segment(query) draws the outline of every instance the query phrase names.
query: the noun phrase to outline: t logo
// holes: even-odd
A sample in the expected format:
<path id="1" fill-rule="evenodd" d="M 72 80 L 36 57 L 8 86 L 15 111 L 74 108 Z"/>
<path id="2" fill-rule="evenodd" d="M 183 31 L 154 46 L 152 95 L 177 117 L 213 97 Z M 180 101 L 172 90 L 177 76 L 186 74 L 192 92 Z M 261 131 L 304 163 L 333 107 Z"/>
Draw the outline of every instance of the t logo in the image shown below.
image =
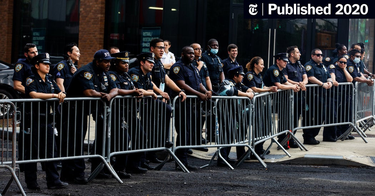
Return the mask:
<path id="1" fill-rule="evenodd" d="M 259 5 L 256 4 L 249 4 L 249 14 L 253 16 L 258 14 L 257 6 Z"/>

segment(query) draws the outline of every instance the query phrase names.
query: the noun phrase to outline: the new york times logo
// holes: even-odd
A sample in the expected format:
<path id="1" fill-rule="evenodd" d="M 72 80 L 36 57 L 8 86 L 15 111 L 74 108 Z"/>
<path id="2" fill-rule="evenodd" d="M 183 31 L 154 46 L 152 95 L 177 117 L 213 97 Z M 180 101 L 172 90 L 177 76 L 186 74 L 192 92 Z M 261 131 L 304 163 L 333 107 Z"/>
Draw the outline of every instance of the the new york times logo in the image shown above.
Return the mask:
<path id="1" fill-rule="evenodd" d="M 244 8 L 245 16 L 248 18 L 258 17 L 267 18 L 278 17 L 276 18 L 304 17 L 338 17 L 342 16 L 345 17 L 349 16 L 360 17 L 369 17 L 370 7 L 366 3 L 362 3 L 362 4 L 358 2 L 353 4 L 345 3 L 335 3 L 322 2 L 306 3 L 280 3 L 268 2 L 254 3 L 255 0 L 244 0 Z"/>

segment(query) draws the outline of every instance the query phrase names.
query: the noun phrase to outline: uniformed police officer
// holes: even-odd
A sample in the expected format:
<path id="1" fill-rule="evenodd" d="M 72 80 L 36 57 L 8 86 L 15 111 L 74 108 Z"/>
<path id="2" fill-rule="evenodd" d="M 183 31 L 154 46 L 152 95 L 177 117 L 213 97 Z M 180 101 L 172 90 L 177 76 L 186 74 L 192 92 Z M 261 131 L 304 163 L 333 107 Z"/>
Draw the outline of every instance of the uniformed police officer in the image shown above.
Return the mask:
<path id="1" fill-rule="evenodd" d="M 33 101 L 32 105 L 37 109 L 30 110 L 33 108 L 25 107 L 30 112 L 31 116 L 26 117 L 33 119 L 33 124 L 30 131 L 31 143 L 31 158 L 29 153 L 25 153 L 25 157 L 33 159 L 44 158 L 53 158 L 56 148 L 56 144 L 54 134 L 54 130 L 51 123 L 52 119 L 49 112 L 53 103 L 48 102 L 45 104 L 40 104 L 40 108 L 38 108 L 39 103 Z M 55 81 L 50 80 L 48 75 L 50 68 L 49 53 L 40 54 L 33 58 L 31 63 L 36 66 L 31 68 L 33 73 L 33 74 L 26 79 L 26 89 L 25 87 L 26 96 L 33 98 L 47 99 L 54 98 L 59 98 L 60 103 L 64 101 L 65 95 L 58 87 Z M 64 182 L 60 181 L 59 175 L 57 170 L 56 161 L 49 161 L 45 163 L 46 179 L 48 188 L 53 189 L 64 188 L 69 185 Z M 40 188 L 37 182 L 37 173 L 36 163 L 25 164 L 25 180 L 29 189 L 40 189 Z"/>
<path id="2" fill-rule="evenodd" d="M 329 105 L 329 101 L 325 101 L 324 98 L 329 98 L 326 94 L 328 89 L 332 88 L 332 82 L 331 77 L 328 70 L 323 63 L 323 55 L 321 49 L 313 49 L 311 53 L 311 60 L 306 63 L 305 66 L 309 82 L 309 84 L 317 84 L 323 88 L 318 88 L 319 93 L 307 92 L 308 96 L 306 96 L 306 99 L 310 98 L 313 101 L 306 100 L 306 102 L 313 104 L 308 107 L 311 108 L 307 114 L 305 121 L 305 125 L 309 126 L 308 122 L 312 121 L 315 125 L 319 125 L 324 122 L 326 117 L 323 112 L 312 112 L 313 108 L 325 108 Z M 303 132 L 304 144 L 315 145 L 319 144 L 321 142 L 315 139 L 319 132 L 320 127 L 318 128 L 314 128 L 304 129 Z M 324 130 L 323 135 L 323 140 L 329 140 L 330 137 L 335 134 L 335 133 L 330 130 Z"/>
<path id="3" fill-rule="evenodd" d="M 351 93 L 351 89 L 347 86 L 343 86 L 339 84 L 342 82 L 352 82 L 353 78 L 347 70 L 347 59 L 343 56 L 336 61 L 336 65 L 330 65 L 329 70 L 333 84 L 331 102 L 331 111 L 333 118 L 333 123 L 337 123 L 341 120 L 346 122 L 350 121 L 351 113 L 352 113 L 351 108 L 352 100 Z M 334 126 L 326 127 L 327 130 L 332 130 L 332 132 L 337 134 L 331 137 L 327 141 L 335 142 L 339 136 L 343 134 L 349 127 L 349 125 L 340 125 L 338 126 Z M 349 136 L 352 137 L 354 136 Z"/>
<path id="4" fill-rule="evenodd" d="M 308 84 L 308 80 L 305 68 L 304 67 L 300 62 L 300 58 L 301 54 L 297 46 L 291 46 L 287 48 L 287 52 L 289 61 L 286 67 L 283 71 L 285 78 L 292 84 L 297 84 L 301 89 L 302 90 L 296 93 L 295 92 L 294 107 L 294 113 L 295 117 L 294 122 L 294 127 L 298 127 L 299 125 L 299 121 L 301 114 L 303 119 L 304 112 L 305 108 L 305 92 L 302 92 L 306 90 L 306 89 L 305 85 Z M 298 146 L 294 141 L 292 137 L 289 141 L 289 147 L 294 148 L 298 148 Z"/>
<path id="5" fill-rule="evenodd" d="M 224 114 L 223 109 L 220 114 L 221 118 L 220 119 L 220 123 L 224 128 L 227 133 L 221 135 L 225 135 L 228 137 L 225 143 L 231 143 L 237 140 L 237 142 L 244 141 L 246 136 L 246 131 L 248 124 L 247 120 L 250 114 L 247 112 L 239 114 L 236 112 L 233 114 Z M 233 96 L 238 96 L 247 97 L 251 99 L 254 97 L 254 91 L 242 83 L 245 74 L 243 70 L 242 66 L 236 66 L 229 69 L 227 74 L 228 80 L 230 84 L 234 88 L 234 92 Z M 232 147 L 225 147 L 220 149 L 221 154 L 228 162 L 229 158 L 228 156 Z M 245 153 L 244 147 L 240 146 L 236 148 L 237 159 L 240 159 Z M 227 122 L 230 121 L 235 121 L 230 118 L 224 118 L 229 115 L 230 116 L 236 116 L 236 122 Z M 219 166 L 223 166 L 226 164 L 221 160 L 219 160 L 218 163 Z M 239 115 L 243 123 L 239 124 Z M 233 139 L 229 137 L 234 136 Z M 239 127 L 236 127 L 237 123 Z"/>
<path id="6" fill-rule="evenodd" d="M 71 82 L 72 85 L 68 86 L 67 93 L 68 97 L 101 97 L 104 101 L 109 101 L 118 94 L 118 90 L 115 84 L 109 76 L 108 73 L 110 66 L 110 62 L 113 58 L 107 50 L 102 49 L 95 52 L 93 61 L 79 69 L 74 75 Z M 89 102 L 79 100 L 77 104 L 72 104 L 70 110 L 78 112 L 75 114 L 71 114 L 69 118 L 70 122 L 69 124 L 70 138 L 66 143 L 69 148 L 69 155 L 81 155 L 83 151 L 80 147 L 82 146 L 87 130 L 87 117 L 89 114 Z M 85 163 L 83 159 L 77 159 L 73 161 L 63 161 L 62 178 L 75 183 L 83 184 L 88 183 L 84 173 L 85 167 Z M 93 116 L 97 126 L 97 133 L 95 141 L 96 145 L 96 154 L 103 155 L 102 148 L 103 147 L 102 138 L 105 138 L 102 128 L 104 123 L 102 118 L 103 106 L 99 103 L 99 108 L 92 107 L 92 112 L 98 111 L 98 115 L 94 114 Z M 92 161 L 92 170 L 96 169 L 96 166 L 101 162 L 94 158 Z M 111 177 L 103 173 L 102 173 L 97 177 Z M 84 108 L 84 112 L 82 109 L 74 108 L 76 105 L 80 108 Z M 94 118 L 98 116 L 98 120 Z M 75 145 L 72 141 L 76 141 Z"/>
<path id="7" fill-rule="evenodd" d="M 360 61 L 361 55 L 360 51 L 354 49 L 349 52 L 350 56 L 350 57 L 347 62 L 347 68 L 349 72 L 353 78 L 354 81 L 352 82 L 356 82 L 367 83 L 368 86 L 372 86 L 374 84 L 373 80 L 365 78 L 360 70 Z"/>
<path id="8" fill-rule="evenodd" d="M 274 86 L 275 86 L 279 89 L 284 90 L 292 89 L 294 92 L 298 92 L 301 88 L 298 84 L 292 84 L 288 82 L 282 71 L 286 68 L 288 61 L 287 53 L 278 53 L 278 54 L 274 56 L 276 60 L 276 64 L 273 65 L 269 67 L 269 68 L 265 73 L 264 77 L 263 78 L 264 84 L 269 87 Z M 284 134 L 283 134 L 278 136 L 279 143 L 283 141 L 286 135 Z M 289 145 L 283 145 L 284 149 L 289 149 Z M 281 104 L 283 103 L 278 103 Z"/>
<path id="9" fill-rule="evenodd" d="M 277 92 L 277 87 L 275 86 L 268 87 L 264 85 L 263 81 L 263 77 L 261 73 L 263 71 L 264 67 L 264 61 L 261 57 L 257 56 L 256 56 L 251 59 L 249 63 L 246 64 L 246 69 L 249 70 L 245 75 L 243 82 L 246 86 L 250 88 L 255 92 L 261 93 L 264 92 Z M 261 117 L 259 119 L 254 122 L 262 121 L 265 123 L 256 123 L 255 126 L 259 125 L 266 126 L 266 125 L 270 119 L 266 120 L 268 116 L 263 112 L 268 110 L 267 109 L 263 107 L 271 107 L 263 102 L 259 102 L 260 101 L 256 102 L 256 104 L 260 104 L 260 107 L 265 109 L 264 110 L 260 110 L 261 113 L 257 114 L 255 118 Z M 264 159 L 263 155 L 265 151 L 263 148 L 264 141 L 256 145 L 255 146 L 255 151 L 260 157 L 260 158 Z M 256 134 L 261 131 L 266 129 L 259 127 L 253 127 L 253 130 L 254 128 Z M 255 155 L 252 155 L 252 159 L 256 159 Z M 255 139 L 256 138 L 260 137 L 257 135 L 255 135 Z M 267 151 L 266 154 L 270 154 L 270 151 Z"/>
<path id="10" fill-rule="evenodd" d="M 124 151 L 128 149 L 129 141 L 130 141 L 129 134 L 133 135 L 137 133 L 135 129 L 137 125 L 135 124 L 140 124 L 137 115 L 137 110 L 135 109 L 131 110 L 125 102 L 113 102 L 112 117 L 112 125 L 111 144 L 113 149 L 117 151 Z M 143 96 L 142 90 L 136 89 L 130 77 L 127 73 L 129 69 L 129 53 L 125 51 L 126 52 L 121 52 L 112 54 L 111 56 L 116 58 L 113 61 L 109 72 L 108 72 L 111 78 L 115 83 L 118 89 L 118 95 L 133 95 L 139 97 Z M 116 158 L 116 162 L 112 164 L 115 171 L 116 171 L 120 178 L 130 178 L 131 175 L 126 173 L 125 169 L 127 162 L 127 155 L 117 155 Z M 136 160 L 130 160 L 130 162 L 136 162 L 140 163 L 140 159 Z M 127 125 L 125 126 L 123 125 L 124 121 Z M 128 128 L 134 129 L 129 131 Z M 127 132 L 131 131 L 131 133 Z"/>
<path id="11" fill-rule="evenodd" d="M 76 43 L 68 43 L 65 48 L 65 53 L 67 54 L 64 54 L 65 60 L 58 62 L 52 71 L 52 73 L 55 78 L 57 84 L 61 90 L 61 91 L 65 92 L 69 85 L 72 79 L 74 73 L 76 72 L 77 68 L 75 64 L 79 59 L 81 54 L 79 49 Z"/>
<path id="12" fill-rule="evenodd" d="M 201 82 L 206 89 L 210 91 L 212 91 L 212 86 L 211 81 L 209 75 L 208 69 L 204 61 L 201 60 L 202 54 L 202 50 L 201 45 L 197 43 L 194 43 L 190 45 L 193 48 L 194 52 L 195 60 L 193 61 L 193 65 L 196 66 L 199 71 L 200 79 L 201 77 Z"/>
<path id="13" fill-rule="evenodd" d="M 223 71 L 226 79 L 229 79 L 228 75 L 228 71 L 232 68 L 242 66 L 237 62 L 236 58 L 238 55 L 238 49 L 237 45 L 233 44 L 229 44 L 227 48 L 228 54 L 228 58 L 227 58 L 222 61 Z"/>
<path id="14" fill-rule="evenodd" d="M 185 46 L 182 50 L 182 56 L 181 60 L 177 61 L 171 68 L 170 78 L 182 89 L 189 95 L 194 95 L 198 96 L 200 100 L 205 101 L 211 98 L 212 92 L 207 90 L 202 84 L 198 69 L 192 64 L 194 57 L 194 52 L 193 48 L 189 46 Z M 191 117 L 193 116 L 197 117 L 198 121 L 201 119 L 200 105 L 199 107 L 200 102 L 194 104 L 190 102 L 184 102 L 182 103 L 177 103 L 175 107 L 176 109 L 176 119 L 181 119 L 176 121 L 176 127 L 178 134 L 177 145 L 198 145 L 193 141 L 197 141 L 196 139 L 201 133 L 201 122 L 192 123 Z M 189 171 L 198 169 L 188 164 L 187 157 L 187 149 L 183 148 L 176 151 L 176 155 Z M 177 169 L 181 169 L 178 166 Z"/>

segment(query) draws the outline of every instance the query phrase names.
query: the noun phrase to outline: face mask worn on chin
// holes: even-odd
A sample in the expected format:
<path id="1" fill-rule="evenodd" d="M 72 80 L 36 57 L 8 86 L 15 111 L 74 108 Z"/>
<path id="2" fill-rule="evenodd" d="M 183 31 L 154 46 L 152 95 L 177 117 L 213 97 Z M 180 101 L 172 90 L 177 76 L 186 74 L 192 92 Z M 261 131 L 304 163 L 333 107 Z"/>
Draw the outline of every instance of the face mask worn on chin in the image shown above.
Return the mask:
<path id="1" fill-rule="evenodd" d="M 356 64 L 360 62 L 360 58 L 357 57 L 352 61 Z"/>
<path id="2" fill-rule="evenodd" d="M 218 49 L 211 49 L 210 52 L 215 55 L 218 53 Z"/>

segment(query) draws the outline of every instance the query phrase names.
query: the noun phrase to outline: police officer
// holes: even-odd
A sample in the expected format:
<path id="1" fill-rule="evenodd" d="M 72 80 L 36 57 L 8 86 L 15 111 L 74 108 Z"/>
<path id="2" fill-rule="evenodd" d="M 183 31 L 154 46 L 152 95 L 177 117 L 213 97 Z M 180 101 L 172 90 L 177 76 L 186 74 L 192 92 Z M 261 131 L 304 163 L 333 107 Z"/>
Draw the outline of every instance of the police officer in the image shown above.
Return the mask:
<path id="1" fill-rule="evenodd" d="M 131 110 L 130 108 L 127 108 L 128 105 L 121 102 L 113 102 L 114 105 L 112 111 L 112 128 L 111 140 L 112 148 L 117 151 L 124 151 L 128 149 L 129 142 L 130 140 L 128 131 L 132 131 L 131 136 L 137 133 L 135 129 L 137 122 L 139 126 L 139 120 L 137 117 L 136 109 Z M 129 69 L 129 53 L 125 51 L 113 54 L 111 56 L 116 58 L 113 61 L 109 72 L 108 72 L 111 78 L 115 83 L 118 89 L 118 95 L 133 95 L 139 97 L 143 97 L 143 91 L 136 89 L 130 77 L 127 73 Z M 120 178 L 130 178 L 131 175 L 126 173 L 125 169 L 127 162 L 127 155 L 117 155 L 116 158 L 116 162 L 112 164 L 115 171 L 116 171 Z M 132 162 L 138 161 L 138 165 L 140 161 L 139 159 L 129 161 Z M 122 125 L 123 121 L 127 123 L 127 126 Z M 134 130 L 128 130 L 128 128 L 132 128 Z M 122 146 L 126 146 L 124 150 Z M 125 141 L 125 144 L 122 142 Z"/>
<path id="2" fill-rule="evenodd" d="M 229 136 L 235 136 L 235 138 L 227 138 L 228 140 L 224 142 L 229 144 L 229 142 L 237 140 L 237 142 L 246 140 L 246 130 L 248 126 L 247 121 L 249 114 L 248 112 L 242 115 L 237 113 L 231 114 L 228 116 L 236 116 L 237 121 L 239 120 L 238 118 L 239 114 L 245 123 L 246 124 L 240 124 L 238 122 L 231 123 L 227 121 L 234 121 L 231 119 L 225 118 L 228 114 L 224 114 L 223 110 L 220 114 L 221 125 L 225 126 L 223 130 L 227 131 L 227 134 L 222 134 Z M 254 91 L 242 83 L 245 74 L 243 70 L 242 66 L 236 66 L 229 69 L 227 74 L 228 80 L 230 84 L 233 88 L 234 92 L 233 96 L 238 96 L 247 97 L 251 99 L 254 97 Z M 221 154 L 225 159 L 230 161 L 228 156 L 232 147 L 225 147 L 220 149 Z M 243 146 L 236 147 L 237 160 L 245 154 L 245 150 Z M 223 166 L 226 164 L 221 160 L 218 161 L 218 166 Z M 237 123 L 239 127 L 229 125 L 236 125 Z"/>
<path id="3" fill-rule="evenodd" d="M 40 104 L 40 109 L 29 111 L 32 115 L 27 118 L 33 118 L 33 124 L 30 132 L 31 142 L 31 158 L 29 153 L 25 153 L 25 156 L 32 159 L 45 158 L 53 158 L 56 148 L 56 144 L 54 134 L 54 130 L 52 127 L 50 114 L 49 112 L 53 103 L 48 102 L 45 104 Z M 50 80 L 48 75 L 50 68 L 49 53 L 40 54 L 33 58 L 31 63 L 36 66 L 31 68 L 33 73 L 33 74 L 26 79 L 26 89 L 25 87 L 26 96 L 33 98 L 47 99 L 54 98 L 59 98 L 60 103 L 64 101 L 65 95 L 58 87 L 54 81 Z M 47 185 L 49 189 L 56 189 L 68 187 L 67 183 L 60 181 L 59 175 L 57 169 L 57 161 L 47 161 L 45 166 Z M 37 173 L 36 163 L 25 164 L 25 180 L 29 189 L 40 189 L 40 188 L 37 182 Z M 36 108 L 38 108 L 39 103 L 35 102 L 31 104 Z M 26 111 L 32 108 L 26 107 Z M 46 114 L 45 111 L 49 111 Z"/>
<path id="4" fill-rule="evenodd" d="M 217 40 L 215 39 L 210 39 L 208 42 L 207 46 L 207 50 L 202 54 L 202 56 L 201 60 L 205 62 L 207 66 L 209 72 L 213 90 L 215 93 L 219 88 L 220 84 L 224 79 L 225 78 L 223 70 L 223 64 L 221 64 L 221 59 L 217 55 L 217 54 L 219 50 L 219 44 Z"/>
<path id="5" fill-rule="evenodd" d="M 211 98 L 212 92 L 207 90 L 202 84 L 198 69 L 192 64 L 194 57 L 194 52 L 193 48 L 189 46 L 185 46 L 182 50 L 181 56 L 182 56 L 181 60 L 177 61 L 171 68 L 170 78 L 182 89 L 189 95 L 194 95 L 198 96 L 200 100 L 205 101 Z M 177 145 L 198 145 L 194 142 L 201 132 L 200 127 L 201 122 L 192 123 L 191 116 L 196 116 L 199 122 L 201 114 L 199 104 L 201 103 L 196 103 L 195 108 L 193 103 L 188 103 L 185 102 L 181 103 L 177 103 L 175 107 L 176 109 L 176 119 L 182 119 L 176 121 L 176 127 L 178 134 Z M 187 157 L 187 149 L 183 148 L 176 151 L 176 155 L 185 166 L 189 170 L 196 170 L 197 168 L 188 164 Z M 181 169 L 177 165 L 175 169 Z M 195 127 L 191 127 L 194 123 Z"/>
<path id="6" fill-rule="evenodd" d="M 282 71 L 286 68 L 288 61 L 287 53 L 278 53 L 278 54 L 274 56 L 276 60 L 276 64 L 273 65 L 269 67 L 269 68 L 265 73 L 263 80 L 265 85 L 269 87 L 274 86 L 275 86 L 279 89 L 284 90 L 292 89 L 294 92 L 298 92 L 301 88 L 298 84 L 292 84 L 288 82 Z M 278 136 L 279 143 L 283 141 L 286 135 L 284 134 L 283 134 Z M 289 145 L 283 145 L 284 149 L 289 149 Z"/>
<path id="7" fill-rule="evenodd" d="M 324 122 L 326 118 L 323 111 L 317 112 L 312 112 L 313 108 L 326 108 L 330 102 L 323 99 L 327 98 L 330 99 L 326 95 L 328 89 L 332 88 L 332 80 L 328 70 L 325 66 L 322 61 L 323 57 L 322 51 L 319 49 L 313 49 L 311 53 L 311 60 L 306 63 L 305 67 L 310 85 L 311 84 L 317 84 L 323 88 L 318 88 L 318 93 L 314 93 L 310 91 L 307 94 L 306 99 L 309 98 L 313 99 L 312 101 L 306 100 L 306 102 L 313 104 L 308 107 L 311 108 L 307 114 L 306 118 L 305 123 L 308 127 L 308 121 L 313 120 L 314 125 L 319 125 Z M 314 128 L 304 129 L 304 133 L 303 136 L 304 140 L 304 144 L 315 145 L 319 144 L 321 142 L 315 139 L 319 132 L 320 127 L 318 128 Z M 331 136 L 335 134 L 330 130 L 324 130 L 323 135 L 323 140 L 329 140 Z"/>
<path id="8" fill-rule="evenodd" d="M 347 122 L 351 120 L 350 117 L 352 112 L 351 107 L 352 102 L 351 91 L 349 87 L 340 85 L 341 82 L 352 82 L 353 78 L 347 70 L 347 59 L 343 56 L 336 61 L 336 65 L 330 65 L 329 70 L 331 77 L 333 85 L 332 91 L 333 91 L 331 99 L 331 108 L 330 108 L 333 118 L 333 123 L 338 123 L 339 119 Z M 336 133 L 329 138 L 326 138 L 326 142 L 327 141 L 335 142 L 339 136 L 343 134 L 349 127 L 349 125 L 341 125 L 337 126 L 332 126 L 324 128 L 330 130 L 334 133 Z M 350 137 L 354 137 L 351 134 Z"/>
<path id="9" fill-rule="evenodd" d="M 200 79 L 201 77 L 201 82 L 206 89 L 210 91 L 212 91 L 212 86 L 211 81 L 209 75 L 208 69 L 204 61 L 201 60 L 202 54 L 202 50 L 201 45 L 197 43 L 194 43 L 190 45 L 193 48 L 194 52 L 195 60 L 193 61 L 193 65 L 196 66 L 199 71 Z"/>
<path id="10" fill-rule="evenodd" d="M 349 52 L 350 57 L 347 62 L 347 68 L 352 77 L 353 77 L 354 83 L 356 82 L 367 83 L 368 86 L 372 86 L 374 84 L 373 80 L 369 79 L 366 79 L 363 74 L 360 70 L 360 61 L 361 55 L 360 51 L 354 49 Z"/>
<path id="11" fill-rule="evenodd" d="M 261 73 L 263 71 L 264 67 L 264 61 L 261 57 L 257 56 L 256 56 L 251 59 L 249 63 L 246 64 L 246 69 L 249 70 L 245 75 L 245 77 L 243 80 L 244 85 L 245 85 L 250 88 L 255 92 L 261 93 L 264 92 L 277 92 L 277 87 L 275 86 L 268 87 L 264 85 L 263 81 L 263 77 Z M 255 151 L 260 157 L 260 158 L 264 159 L 264 155 L 265 151 L 263 148 L 264 141 L 256 145 L 255 146 Z M 264 108 L 264 110 L 260 110 L 261 114 L 259 114 L 254 118 L 258 118 L 258 116 L 263 117 L 267 117 L 265 113 L 263 111 L 267 110 L 268 109 Z M 262 119 L 261 118 L 255 121 L 262 121 L 264 120 L 264 123 L 259 123 L 259 125 L 266 125 L 270 119 L 266 120 Z M 254 131 L 255 129 L 255 134 L 263 130 L 266 130 L 259 127 L 253 127 Z M 259 103 L 259 100 L 256 104 L 260 104 L 263 109 L 263 107 L 269 107 L 268 105 L 263 102 Z M 256 159 L 255 155 L 251 154 L 253 155 L 249 158 Z M 267 151 L 266 154 L 270 154 L 270 151 Z M 258 138 L 258 135 L 255 135 L 255 138 Z"/>
<path id="12" fill-rule="evenodd" d="M 104 101 L 109 101 L 118 94 L 118 90 L 115 84 L 109 76 L 108 72 L 110 67 L 110 62 L 113 58 L 108 51 L 104 49 L 99 49 L 94 55 L 93 61 L 79 69 L 74 75 L 71 82 L 72 85 L 68 86 L 67 93 L 68 97 L 101 97 Z M 69 118 L 70 122 L 69 124 L 70 138 L 66 143 L 69 148 L 69 155 L 81 155 L 84 150 L 79 147 L 83 146 L 82 144 L 87 131 L 87 117 L 89 114 L 89 107 L 91 107 L 93 112 L 98 111 L 98 115 L 94 114 L 93 116 L 97 126 L 97 134 L 95 139 L 97 154 L 101 155 L 105 152 L 101 152 L 103 144 L 101 139 L 107 137 L 103 135 L 104 131 L 102 128 L 104 123 L 102 117 L 103 106 L 100 103 L 98 108 L 89 106 L 89 102 L 83 101 L 78 101 L 77 104 L 72 104 L 70 110 L 78 112 L 75 114 L 71 114 Z M 85 167 L 85 163 L 83 159 L 77 159 L 73 161 L 64 161 L 61 174 L 62 174 L 62 178 L 75 183 L 82 184 L 88 183 L 84 173 Z M 100 161 L 94 159 L 91 160 L 92 166 L 92 170 L 95 170 Z M 111 176 L 102 173 L 97 176 L 106 178 Z M 80 109 L 74 107 L 77 105 Z"/>
<path id="13" fill-rule="evenodd" d="M 227 58 L 222 61 L 223 71 L 226 79 L 229 79 L 228 75 L 228 71 L 232 68 L 234 67 L 238 67 L 240 66 L 237 61 L 236 58 L 238 55 L 238 49 L 237 45 L 233 44 L 229 44 L 227 48 L 228 54 L 228 58 Z"/>
<path id="14" fill-rule="evenodd" d="M 81 54 L 79 49 L 76 43 L 68 43 L 65 48 L 65 53 L 67 54 L 64 54 L 65 60 L 58 62 L 57 64 L 52 71 L 53 76 L 56 78 L 56 82 L 59 87 L 61 91 L 65 92 L 69 85 L 72 79 L 74 73 L 76 72 L 77 68 L 75 64 L 79 59 Z"/>
<path id="15" fill-rule="evenodd" d="M 308 84 L 308 80 L 305 68 L 304 67 L 300 62 L 300 58 L 301 54 L 297 46 L 291 46 L 287 48 L 288 60 L 289 60 L 285 69 L 283 69 L 283 73 L 288 82 L 298 85 L 301 89 L 302 90 L 296 93 L 295 92 L 294 107 L 294 113 L 295 117 L 294 122 L 294 127 L 298 127 L 299 123 L 300 115 L 304 115 L 305 105 L 305 92 L 302 92 L 306 90 L 306 89 L 305 85 Z M 294 141 L 292 137 L 289 141 L 289 147 L 294 148 L 298 148 L 298 146 Z"/>

